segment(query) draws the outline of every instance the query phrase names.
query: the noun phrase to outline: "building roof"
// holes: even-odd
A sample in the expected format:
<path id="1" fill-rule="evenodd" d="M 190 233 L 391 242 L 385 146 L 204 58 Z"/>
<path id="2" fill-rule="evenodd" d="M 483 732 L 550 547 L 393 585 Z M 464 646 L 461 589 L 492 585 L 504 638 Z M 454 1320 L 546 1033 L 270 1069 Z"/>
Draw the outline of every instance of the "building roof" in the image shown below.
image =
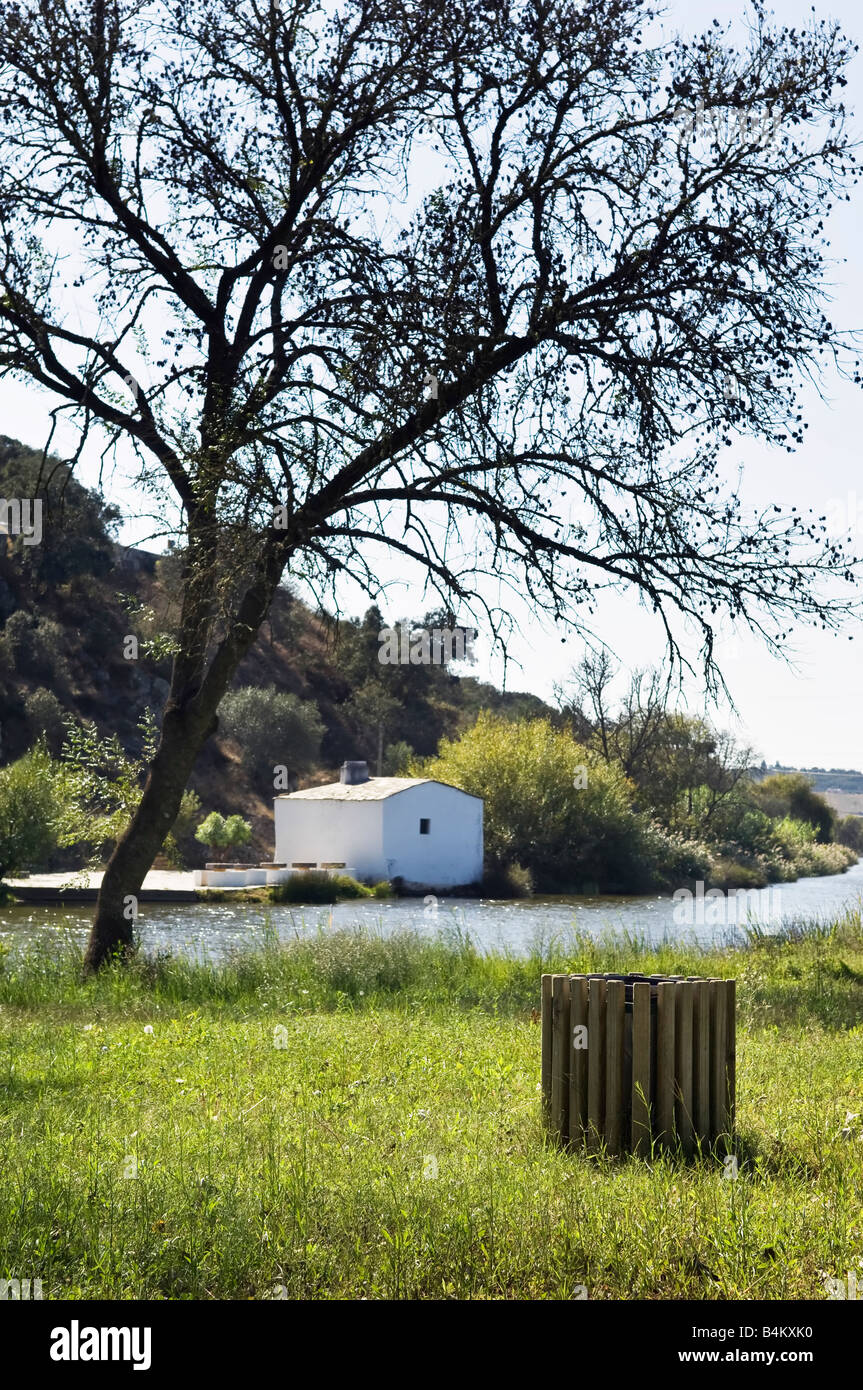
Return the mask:
<path id="1" fill-rule="evenodd" d="M 426 784 L 440 785 L 459 792 L 463 795 L 472 796 L 462 790 L 429 778 L 391 777 L 376 777 L 359 784 L 344 784 L 340 782 L 309 788 L 291 793 L 282 793 L 275 799 L 345 801 L 356 802 L 379 801 L 414 787 Z M 475 797 L 471 799 L 483 799 Z"/>

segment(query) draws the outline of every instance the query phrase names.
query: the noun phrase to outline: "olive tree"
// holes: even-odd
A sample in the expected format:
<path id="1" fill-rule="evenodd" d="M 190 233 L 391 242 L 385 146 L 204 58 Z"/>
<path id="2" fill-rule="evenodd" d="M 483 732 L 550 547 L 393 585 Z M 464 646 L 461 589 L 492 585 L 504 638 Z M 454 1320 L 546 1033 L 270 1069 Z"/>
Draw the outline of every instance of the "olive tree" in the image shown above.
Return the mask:
<path id="1" fill-rule="evenodd" d="M 275 787 L 274 774 L 280 765 L 296 773 L 308 769 L 319 755 L 324 725 L 314 701 L 304 701 L 291 692 L 278 691 L 273 685 L 265 688 L 248 686 L 230 691 L 225 697 L 221 709 L 220 723 L 223 731 L 239 745 L 247 761 L 252 778 L 260 789 Z"/>

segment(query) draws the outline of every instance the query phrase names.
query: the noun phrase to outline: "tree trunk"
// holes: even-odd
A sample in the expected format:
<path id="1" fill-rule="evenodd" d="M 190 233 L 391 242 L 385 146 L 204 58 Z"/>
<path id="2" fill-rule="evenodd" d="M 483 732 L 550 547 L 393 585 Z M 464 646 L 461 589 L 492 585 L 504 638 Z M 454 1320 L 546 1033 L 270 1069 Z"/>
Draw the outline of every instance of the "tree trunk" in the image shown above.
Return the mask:
<path id="1" fill-rule="evenodd" d="M 207 667 L 208 615 L 212 609 L 213 567 L 202 563 L 197 569 L 189 562 L 184 579 L 185 589 L 180 631 L 180 651 L 174 660 L 171 690 L 164 713 L 160 740 L 138 808 L 117 843 L 104 874 L 84 964 L 85 974 L 91 974 L 114 955 L 128 956 L 134 945 L 134 919 L 140 886 L 177 817 L 182 797 L 199 751 L 218 726 L 217 711 L 222 698 L 266 616 L 289 554 L 285 541 L 268 549 L 254 582 L 242 598 L 227 631 Z"/>
<path id="2" fill-rule="evenodd" d="M 105 872 L 99 894 L 95 916 L 84 964 L 85 973 L 93 973 L 112 956 L 130 954 L 134 944 L 134 921 L 137 911 L 137 893 L 176 818 L 187 782 L 198 753 L 215 725 L 215 706 L 210 721 L 197 720 L 191 730 L 177 709 L 168 707 L 165 712 L 161 737 L 138 808 L 116 845 Z"/>

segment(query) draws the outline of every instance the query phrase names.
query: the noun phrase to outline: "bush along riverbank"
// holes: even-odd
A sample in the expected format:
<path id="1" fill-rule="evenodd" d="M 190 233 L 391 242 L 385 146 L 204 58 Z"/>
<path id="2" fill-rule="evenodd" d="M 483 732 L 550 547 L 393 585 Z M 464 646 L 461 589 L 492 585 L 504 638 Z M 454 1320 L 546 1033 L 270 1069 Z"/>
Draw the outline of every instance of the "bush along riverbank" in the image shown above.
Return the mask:
<path id="1" fill-rule="evenodd" d="M 349 875 L 310 870 L 293 874 L 289 879 L 274 885 L 232 889 L 201 889 L 196 896 L 202 903 L 223 902 L 240 902 L 266 904 L 294 903 L 306 905 L 331 904 L 343 901 L 371 898 L 384 899 L 396 896 L 393 885 L 385 881 L 372 884 L 361 882 Z"/>
<path id="2" fill-rule="evenodd" d="M 838 820 L 829 806 L 800 775 L 776 775 L 756 782 L 708 751 L 701 753 L 697 772 L 678 772 L 673 759 L 643 775 L 641 786 L 618 761 L 545 718 L 515 722 L 482 713 L 472 728 L 456 740 L 443 740 L 437 757 L 412 764 L 412 772 L 444 781 L 483 798 L 487 880 L 505 897 L 532 892 L 621 893 L 671 892 L 699 881 L 716 888 L 760 887 L 805 876 L 841 873 L 858 860 L 858 850 L 837 841 Z M 715 747 L 699 723 L 674 717 L 672 731 L 676 759 L 695 762 L 694 749 Z"/>
<path id="3" fill-rule="evenodd" d="M 71 946 L 5 951 L 0 964 L 0 1237 L 5 1275 L 42 1280 L 45 1298 L 483 1298 L 822 1299 L 863 1257 L 859 1193 L 863 1184 L 863 930 L 858 912 L 824 927 L 751 937 L 747 949 L 705 952 L 685 943 L 651 950 L 629 938 L 558 940 L 527 958 L 479 954 L 468 941 L 329 931 L 216 964 L 159 956 L 81 982 L 80 955 Z M 546 1140 L 540 1118 L 540 975 L 563 970 L 731 976 L 738 980 L 736 1177 L 711 1153 L 612 1160 L 562 1152 Z"/>

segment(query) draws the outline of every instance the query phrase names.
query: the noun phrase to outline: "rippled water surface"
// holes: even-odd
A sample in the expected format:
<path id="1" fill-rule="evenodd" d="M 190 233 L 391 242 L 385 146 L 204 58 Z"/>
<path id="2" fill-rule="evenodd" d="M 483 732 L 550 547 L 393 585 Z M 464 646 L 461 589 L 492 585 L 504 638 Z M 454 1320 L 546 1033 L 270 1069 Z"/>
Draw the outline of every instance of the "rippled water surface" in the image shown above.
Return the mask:
<path id="1" fill-rule="evenodd" d="M 149 951 L 168 950 L 218 959 L 230 950 L 262 941 L 265 918 L 279 937 L 287 939 L 310 931 L 359 925 L 384 934 L 407 926 L 432 936 L 446 930 L 467 933 L 481 949 L 504 948 L 521 954 L 538 942 L 576 929 L 597 936 L 609 930 L 630 932 L 652 942 L 693 937 L 703 944 L 735 937 L 740 924 L 754 917 L 768 929 L 790 920 L 828 919 L 863 902 L 863 860 L 844 874 L 776 885 L 733 902 L 719 899 L 684 904 L 668 896 L 630 897 L 549 897 L 512 901 L 440 898 L 436 904 L 419 899 L 350 901 L 331 907 L 235 903 L 194 904 L 142 903 L 138 923 L 143 946 Z M 30 904 L 0 907 L 0 940 L 23 942 L 66 931 L 83 942 L 88 931 L 92 906 L 65 908 Z"/>

